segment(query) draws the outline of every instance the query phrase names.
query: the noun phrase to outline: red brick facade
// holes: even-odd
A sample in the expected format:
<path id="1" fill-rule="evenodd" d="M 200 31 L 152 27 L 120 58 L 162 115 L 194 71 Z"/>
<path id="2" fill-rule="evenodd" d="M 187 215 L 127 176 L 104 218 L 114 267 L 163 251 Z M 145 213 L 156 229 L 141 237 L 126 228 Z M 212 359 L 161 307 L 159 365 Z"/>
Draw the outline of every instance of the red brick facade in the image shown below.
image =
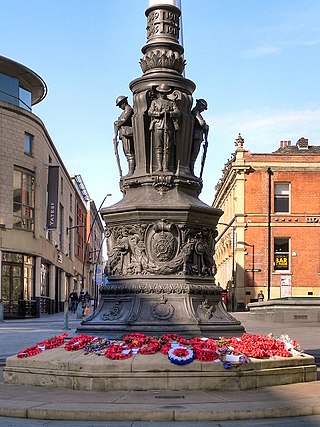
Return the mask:
<path id="1" fill-rule="evenodd" d="M 320 146 L 308 146 L 308 140 L 301 138 L 294 147 L 289 143 L 271 154 L 254 154 L 243 149 L 243 141 L 239 144 L 233 157 L 227 164 L 222 178 L 218 184 L 215 200 L 213 206 L 224 210 L 216 246 L 217 279 L 224 288 L 229 280 L 229 297 L 233 299 L 233 309 L 242 308 L 249 302 L 256 301 L 259 291 L 263 290 L 266 299 L 289 296 L 298 297 L 320 297 Z M 230 239 L 231 234 L 228 229 L 233 230 L 234 238 Z"/>

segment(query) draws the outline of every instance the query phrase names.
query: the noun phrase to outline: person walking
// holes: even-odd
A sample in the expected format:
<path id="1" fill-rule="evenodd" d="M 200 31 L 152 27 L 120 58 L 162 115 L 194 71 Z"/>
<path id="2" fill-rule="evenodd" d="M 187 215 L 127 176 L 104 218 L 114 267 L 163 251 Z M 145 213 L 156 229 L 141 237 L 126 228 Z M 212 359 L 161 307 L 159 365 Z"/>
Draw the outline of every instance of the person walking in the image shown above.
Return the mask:
<path id="1" fill-rule="evenodd" d="M 78 295 L 75 289 L 70 293 L 69 297 L 70 305 L 70 309 L 71 313 L 75 313 L 76 311 L 79 300 Z"/>
<path id="2" fill-rule="evenodd" d="M 262 290 L 260 290 L 260 292 L 258 294 L 258 302 L 263 302 L 264 300 L 264 295 Z"/>

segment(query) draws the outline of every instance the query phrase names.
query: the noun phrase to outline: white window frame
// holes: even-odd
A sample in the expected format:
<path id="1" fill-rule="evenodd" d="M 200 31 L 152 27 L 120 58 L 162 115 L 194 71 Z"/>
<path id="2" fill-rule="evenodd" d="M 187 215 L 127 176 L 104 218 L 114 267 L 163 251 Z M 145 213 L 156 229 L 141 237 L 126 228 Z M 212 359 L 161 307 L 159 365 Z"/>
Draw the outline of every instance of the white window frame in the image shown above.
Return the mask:
<path id="1" fill-rule="evenodd" d="M 274 213 L 286 214 L 290 214 L 291 208 L 291 184 L 287 182 L 275 182 L 274 185 Z M 276 207 L 276 199 L 279 200 L 288 200 L 288 210 L 277 210 Z M 286 185 L 287 189 L 284 188 Z M 280 186 L 284 187 L 282 188 L 282 190 Z"/>

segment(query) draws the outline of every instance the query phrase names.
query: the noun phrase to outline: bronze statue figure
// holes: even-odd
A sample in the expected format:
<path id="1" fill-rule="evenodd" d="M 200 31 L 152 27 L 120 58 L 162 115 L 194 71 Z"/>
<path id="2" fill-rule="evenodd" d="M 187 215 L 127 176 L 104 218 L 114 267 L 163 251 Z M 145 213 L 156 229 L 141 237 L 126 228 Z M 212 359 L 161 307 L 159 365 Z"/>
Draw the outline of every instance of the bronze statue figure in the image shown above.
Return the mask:
<path id="1" fill-rule="evenodd" d="M 131 106 L 128 103 L 127 97 L 123 96 L 119 96 L 116 100 L 116 105 L 123 110 L 123 111 L 119 117 L 114 123 L 114 140 L 113 140 L 115 151 L 116 158 L 120 175 L 122 177 L 122 172 L 121 168 L 119 155 L 118 150 L 118 137 L 122 141 L 123 149 L 124 154 L 127 159 L 128 163 L 128 172 L 127 176 L 131 176 L 134 172 L 135 166 L 135 158 L 133 136 L 132 120 L 133 110 Z"/>
<path id="2" fill-rule="evenodd" d="M 191 152 L 190 167 L 191 172 L 194 173 L 194 166 L 199 153 L 202 142 L 205 141 L 203 157 L 202 156 L 201 166 L 200 179 L 202 176 L 203 170 L 206 154 L 208 142 L 207 138 L 209 130 L 209 127 L 203 117 L 201 113 L 207 109 L 207 102 L 203 99 L 197 99 L 195 107 L 192 109 L 191 114 L 194 119 L 194 126 L 192 146 Z"/>
<path id="3" fill-rule="evenodd" d="M 167 95 L 171 92 L 171 88 L 165 84 L 161 84 L 156 88 L 157 98 L 152 101 L 148 113 L 151 118 L 150 128 L 149 129 L 152 134 L 152 142 L 154 149 L 156 160 L 156 171 L 163 171 L 165 172 L 169 170 L 169 165 L 170 153 L 175 133 L 179 128 L 178 119 L 180 115 L 180 112 L 175 102 L 167 98 Z"/>

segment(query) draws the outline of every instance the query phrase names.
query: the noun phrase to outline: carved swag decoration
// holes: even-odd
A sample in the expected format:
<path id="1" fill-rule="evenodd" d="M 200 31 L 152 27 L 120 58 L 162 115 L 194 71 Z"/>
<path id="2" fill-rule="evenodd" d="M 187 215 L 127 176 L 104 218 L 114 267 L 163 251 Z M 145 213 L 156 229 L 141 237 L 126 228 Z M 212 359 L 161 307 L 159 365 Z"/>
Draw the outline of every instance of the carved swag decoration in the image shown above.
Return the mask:
<path id="1" fill-rule="evenodd" d="M 108 227 L 108 251 L 109 255 L 108 272 L 109 276 L 119 276 L 145 274 L 187 275 L 196 276 L 214 276 L 216 268 L 214 261 L 215 231 L 208 228 L 197 228 L 178 225 L 162 219 L 153 224 L 137 224 L 122 226 Z"/>

